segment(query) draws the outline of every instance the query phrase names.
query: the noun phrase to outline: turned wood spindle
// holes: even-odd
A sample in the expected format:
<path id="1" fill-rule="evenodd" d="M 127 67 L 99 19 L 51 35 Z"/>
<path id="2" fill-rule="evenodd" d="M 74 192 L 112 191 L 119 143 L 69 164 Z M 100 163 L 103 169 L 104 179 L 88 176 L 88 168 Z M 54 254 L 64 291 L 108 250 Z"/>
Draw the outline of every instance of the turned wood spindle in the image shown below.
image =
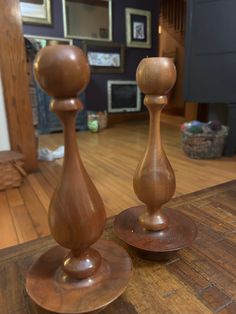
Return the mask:
<path id="1" fill-rule="evenodd" d="M 103 201 L 87 173 L 84 167 L 78 151 L 75 127 L 76 113 L 81 110 L 83 106 L 77 96 L 88 84 L 90 76 L 90 69 L 87 59 L 80 48 L 73 46 L 59 45 L 57 46 L 49 46 L 41 50 L 36 57 L 34 67 L 35 76 L 41 88 L 53 98 L 51 102 L 51 110 L 57 114 L 63 124 L 65 152 L 62 174 L 50 204 L 48 215 L 49 226 L 52 235 L 59 245 L 44 253 L 31 267 L 27 275 L 26 286 L 27 291 L 31 298 L 41 307 L 52 312 L 63 313 L 96 313 L 118 297 L 127 286 L 132 270 L 131 260 L 125 250 L 112 242 L 99 239 L 105 227 L 106 217 Z"/>
<path id="2" fill-rule="evenodd" d="M 161 141 L 160 124 L 160 119 L 161 111 L 168 102 L 168 94 L 175 83 L 176 79 L 176 70 L 172 60 L 168 58 L 163 58 L 155 57 L 143 59 L 138 66 L 136 74 L 137 83 L 141 91 L 145 94 L 144 103 L 148 109 L 150 117 L 150 123 L 148 139 L 146 150 L 143 157 L 139 163 L 133 178 L 133 184 L 134 190 L 137 196 L 144 204 L 139 206 L 129 208 L 120 213 L 116 218 L 114 224 L 114 232 L 119 238 L 136 249 L 143 257 L 153 259 L 166 258 L 170 257 L 170 253 L 189 245 L 196 238 L 197 230 L 195 224 L 190 218 L 179 211 L 162 207 L 173 197 L 175 190 L 175 175 L 163 149 Z"/>
<path id="3" fill-rule="evenodd" d="M 62 246 L 71 250 L 69 254 L 64 258 L 63 265 L 63 270 L 69 275 L 76 278 L 85 278 L 92 274 L 99 266 L 101 262 L 101 258 L 99 253 L 89 247 L 98 240 L 104 228 L 105 222 L 105 211 L 103 203 L 94 185 L 90 179 L 83 165 L 78 151 L 75 128 L 75 122 L 77 111 L 80 111 L 83 107 L 76 95 L 87 86 L 90 78 L 90 69 L 86 58 L 80 49 L 73 47 L 65 46 L 63 50 L 58 50 L 57 46 L 51 46 L 41 52 L 36 59 L 34 69 L 36 78 L 40 85 L 48 94 L 54 98 L 51 102 L 51 110 L 55 112 L 63 123 L 65 152 L 62 176 L 58 184 L 50 205 L 48 216 L 50 231 L 55 240 Z M 48 66 L 53 62 L 53 70 Z"/>
<path id="4" fill-rule="evenodd" d="M 133 183 L 135 193 L 141 201 L 147 205 L 147 211 L 140 216 L 139 220 L 143 227 L 149 230 L 156 231 L 164 229 L 168 226 L 168 221 L 167 217 L 161 210 L 161 206 L 170 200 L 174 194 L 175 190 L 175 175 L 163 149 L 161 141 L 160 124 L 160 116 L 162 110 L 168 101 L 167 94 L 175 84 L 176 76 L 176 68 L 169 58 L 146 58 L 141 61 L 137 69 L 136 76 L 137 83 L 142 91 L 145 95 L 144 102 L 149 111 L 150 119 L 150 123 L 147 147 L 143 158 L 138 166 L 134 176 Z"/>

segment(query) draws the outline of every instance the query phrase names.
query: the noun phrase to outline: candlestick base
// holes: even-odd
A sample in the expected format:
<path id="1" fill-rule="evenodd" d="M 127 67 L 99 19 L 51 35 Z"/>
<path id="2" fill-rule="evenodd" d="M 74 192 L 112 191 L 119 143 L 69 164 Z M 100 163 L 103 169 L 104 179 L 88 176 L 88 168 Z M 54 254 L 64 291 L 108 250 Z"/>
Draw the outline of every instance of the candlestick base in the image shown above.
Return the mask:
<path id="1" fill-rule="evenodd" d="M 117 216 L 114 222 L 114 231 L 117 237 L 139 251 L 142 257 L 150 259 L 159 259 L 168 257 L 170 254 L 190 245 L 197 235 L 197 228 L 194 222 L 189 217 L 174 209 L 165 208 L 164 212 L 168 220 L 168 227 L 159 231 L 149 231 L 142 227 L 139 221 L 139 217 L 146 211 L 146 207 L 142 205 L 126 209 Z"/>
<path id="2" fill-rule="evenodd" d="M 77 280 L 70 277 L 63 271 L 61 266 L 63 259 L 69 251 L 60 246 L 56 246 L 45 253 L 33 264 L 28 273 L 26 281 L 26 291 L 34 302 L 45 310 L 58 313 L 69 313 L 73 314 L 77 313 L 96 313 L 100 311 L 110 303 L 121 295 L 125 289 L 131 276 L 132 270 L 132 265 L 130 257 L 124 249 L 111 241 L 99 240 L 91 247 L 98 251 L 102 257 L 102 261 L 98 270 L 92 275 L 85 279 Z"/>

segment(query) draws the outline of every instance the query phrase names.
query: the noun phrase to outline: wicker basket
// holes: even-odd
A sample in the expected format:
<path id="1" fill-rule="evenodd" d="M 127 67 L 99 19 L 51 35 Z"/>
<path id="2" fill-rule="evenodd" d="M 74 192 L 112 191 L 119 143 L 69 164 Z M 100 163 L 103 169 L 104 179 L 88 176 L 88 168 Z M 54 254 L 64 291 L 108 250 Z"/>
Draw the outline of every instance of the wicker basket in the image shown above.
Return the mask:
<path id="1" fill-rule="evenodd" d="M 3 190 L 11 188 L 19 187 L 23 181 L 23 179 L 26 175 L 26 173 L 23 168 L 24 163 L 22 154 L 12 151 L 1 151 L 0 154 L 0 190 Z"/>
<path id="2" fill-rule="evenodd" d="M 195 159 L 211 159 L 218 158 L 222 156 L 227 136 L 228 132 L 228 128 L 226 126 L 222 126 L 222 131 L 214 133 L 207 133 L 193 134 L 187 131 L 186 130 L 182 131 L 182 147 L 185 154 L 189 157 Z"/>

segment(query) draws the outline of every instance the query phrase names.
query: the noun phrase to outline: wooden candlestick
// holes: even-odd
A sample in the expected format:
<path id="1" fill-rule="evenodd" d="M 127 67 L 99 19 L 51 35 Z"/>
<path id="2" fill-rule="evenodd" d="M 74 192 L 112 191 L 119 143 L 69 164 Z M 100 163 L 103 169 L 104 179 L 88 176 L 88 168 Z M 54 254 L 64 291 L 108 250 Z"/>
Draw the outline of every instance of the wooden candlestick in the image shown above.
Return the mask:
<path id="1" fill-rule="evenodd" d="M 134 190 L 138 198 L 147 206 L 140 206 L 127 209 L 118 215 L 115 221 L 114 226 L 115 232 L 117 236 L 129 244 L 139 249 L 151 252 L 158 252 L 175 251 L 191 243 L 196 236 L 196 226 L 191 220 L 180 212 L 169 209 L 162 209 L 163 204 L 167 203 L 172 197 L 175 191 L 175 175 L 163 149 L 160 133 L 160 117 L 161 111 L 168 102 L 167 95 L 174 85 L 176 80 L 176 69 L 171 59 L 167 58 L 145 58 L 140 63 L 137 69 L 136 76 L 137 83 L 142 91 L 145 95 L 144 102 L 149 111 L 150 119 L 150 126 L 147 147 L 143 158 L 140 162 L 135 173 L 133 181 Z"/>
<path id="2" fill-rule="evenodd" d="M 48 214 L 49 225 L 52 236 L 61 245 L 50 250 L 38 259 L 28 272 L 26 284 L 27 292 L 36 303 L 47 310 L 59 313 L 90 313 L 101 309 L 119 296 L 125 288 L 131 275 L 131 260 L 124 250 L 112 242 L 101 240 L 97 241 L 103 232 L 106 218 L 103 202 L 99 194 L 83 166 L 78 150 L 75 129 L 75 122 L 77 111 L 82 109 L 82 105 L 76 95 L 87 86 L 90 76 L 90 69 L 86 57 L 78 47 L 61 45 L 48 47 L 41 50 L 36 58 L 34 68 L 36 78 L 43 90 L 54 98 L 51 103 L 51 110 L 55 112 L 62 121 L 64 130 L 65 154 L 62 175 L 51 202 Z"/>
<path id="3" fill-rule="evenodd" d="M 147 148 L 144 157 L 138 166 L 133 180 L 134 190 L 140 200 L 147 205 L 147 211 L 139 217 L 141 225 L 148 230 L 155 231 L 165 229 L 168 225 L 168 221 L 167 217 L 161 210 L 161 206 L 170 200 L 175 191 L 175 176 L 172 168 L 167 158 L 162 146 L 160 132 L 160 119 L 161 111 L 167 103 L 167 94 L 175 84 L 176 76 L 176 70 L 174 64 L 169 61 L 171 59 L 148 58 L 141 61 L 137 69 L 136 79 L 139 86 L 143 93 L 145 93 L 144 103 L 149 110 L 150 120 L 150 124 Z"/>

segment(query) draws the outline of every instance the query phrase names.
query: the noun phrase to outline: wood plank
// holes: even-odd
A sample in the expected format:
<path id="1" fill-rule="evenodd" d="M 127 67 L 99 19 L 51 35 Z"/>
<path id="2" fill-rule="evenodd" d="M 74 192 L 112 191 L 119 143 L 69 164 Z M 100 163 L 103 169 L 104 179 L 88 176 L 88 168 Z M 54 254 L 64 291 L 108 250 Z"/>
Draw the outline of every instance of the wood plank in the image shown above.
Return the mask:
<path id="1" fill-rule="evenodd" d="M 24 299 L 26 293 L 24 289 L 24 280 L 22 276 L 18 277 L 18 275 L 20 271 L 19 266 L 16 261 L 16 263 L 8 265 L 6 264 L 0 267 L 0 272 L 1 274 L 5 274 L 3 280 L 3 276 L 1 276 L 2 280 L 0 282 L 0 295 L 3 295 L 2 291 L 5 290 L 5 295 L 7 295 L 8 302 L 6 302 L 6 297 L 3 304 L 1 304 L 1 313 L 8 314 L 13 313 L 16 314 L 22 314 L 24 310 L 24 304 L 22 303 L 22 299 Z M 30 258 L 28 262 L 24 267 L 28 266 L 31 261 Z M 9 282 L 14 282 L 14 285 L 10 286 L 9 287 Z M 12 312 L 12 308 L 11 305 L 14 304 L 14 311 Z M 23 272 L 25 273 L 24 268 L 22 268 Z"/>
<path id="2" fill-rule="evenodd" d="M 132 301 L 139 313 L 148 313 L 155 314 L 157 310 L 155 304 L 158 304 L 158 312 L 163 313 L 210 313 L 207 307 L 199 301 L 197 296 L 196 296 L 186 287 L 166 270 L 165 266 L 158 263 L 143 261 L 138 262 L 135 260 L 134 266 L 133 285 L 131 285 L 131 289 L 128 288 L 126 293 L 128 298 Z M 142 286 L 141 286 L 138 278 L 142 278 Z M 151 282 L 152 284 L 152 289 L 147 289 Z M 139 296 L 142 296 L 142 302 L 140 302 Z M 152 272 L 148 271 L 152 267 Z"/>
<path id="3" fill-rule="evenodd" d="M 51 199 L 52 198 L 55 187 L 53 188 L 51 185 L 45 178 L 41 173 L 37 173 L 35 174 L 34 175 L 34 176 L 37 180 L 38 182 L 41 186 L 47 195 L 49 199 L 49 203 Z"/>
<path id="4" fill-rule="evenodd" d="M 47 211 L 49 207 L 50 201 L 49 197 L 42 185 L 40 184 L 35 175 L 29 175 L 28 178 L 29 183 L 31 184 L 32 188 L 43 206 L 44 206 L 45 210 Z"/>
<path id="5" fill-rule="evenodd" d="M 24 202 L 20 193 L 19 194 L 19 189 L 15 188 L 16 189 L 10 189 L 6 191 L 8 202 L 10 207 L 14 207 L 24 205 Z"/>
<path id="6" fill-rule="evenodd" d="M 233 301 L 221 291 L 217 288 L 215 286 L 211 286 L 201 291 L 200 295 L 203 301 L 212 312 L 216 313 L 226 305 L 227 305 Z"/>
<path id="7" fill-rule="evenodd" d="M 203 276 L 189 265 L 182 259 L 180 258 L 176 258 L 176 261 L 168 263 L 167 264 L 167 269 L 178 277 L 183 282 L 192 287 L 192 288 L 197 294 L 202 290 L 210 286 L 210 282 Z"/>
<path id="8" fill-rule="evenodd" d="M 11 214 L 8 202 L 7 201 L 7 197 L 5 192 L 0 192 L 0 228 L 1 232 L 0 243 L 0 248 L 2 248 L 10 246 L 15 245 L 19 242 L 18 239 L 16 231 Z"/>
<path id="9" fill-rule="evenodd" d="M 37 169 L 37 162 L 36 147 L 30 99 L 26 66 L 26 59 L 24 42 L 21 18 L 19 2 L 18 0 L 10 0 L 8 1 L 0 0 L 0 10 L 1 14 L 0 25 L 0 37 L 1 47 L 5 48 L 0 50 L 0 63 L 6 109 L 11 147 L 12 150 L 20 151 L 25 156 L 25 168 L 29 171 L 33 171 Z"/>
<path id="10" fill-rule="evenodd" d="M 58 181 L 59 173 L 58 173 L 56 177 L 55 177 L 54 173 L 52 173 L 50 164 L 46 162 L 40 162 L 39 164 L 39 168 L 41 173 L 51 186 L 55 189 Z M 58 168 L 60 168 L 59 166 Z"/>
<path id="11" fill-rule="evenodd" d="M 39 237 L 41 237 L 49 234 L 48 222 L 47 215 L 45 209 L 37 196 L 28 180 L 25 180 L 25 182 L 20 188 L 20 192 L 24 201 L 26 207 L 29 213 L 33 223 L 36 231 Z"/>
<path id="12" fill-rule="evenodd" d="M 20 243 L 26 242 L 34 239 L 38 238 L 38 235 L 34 227 L 33 223 L 29 214 L 26 207 L 23 205 L 22 205 L 11 208 L 12 218 L 13 216 L 13 221 L 15 225 L 16 232 Z"/>
<path id="13" fill-rule="evenodd" d="M 235 314 L 236 312 L 236 303 L 235 301 L 231 303 L 224 307 L 219 311 L 217 312 L 220 314 Z"/>
<path id="14" fill-rule="evenodd" d="M 200 250 L 196 251 L 192 248 L 188 248 L 188 250 L 184 250 L 181 252 L 181 256 L 189 266 L 197 272 L 201 274 L 205 279 L 211 282 L 211 284 L 215 286 L 231 298 L 234 298 L 236 286 L 236 279 L 234 275 L 230 274 L 224 270 L 224 267 L 220 266 L 213 260 L 208 258 L 204 253 L 200 252 Z"/>

